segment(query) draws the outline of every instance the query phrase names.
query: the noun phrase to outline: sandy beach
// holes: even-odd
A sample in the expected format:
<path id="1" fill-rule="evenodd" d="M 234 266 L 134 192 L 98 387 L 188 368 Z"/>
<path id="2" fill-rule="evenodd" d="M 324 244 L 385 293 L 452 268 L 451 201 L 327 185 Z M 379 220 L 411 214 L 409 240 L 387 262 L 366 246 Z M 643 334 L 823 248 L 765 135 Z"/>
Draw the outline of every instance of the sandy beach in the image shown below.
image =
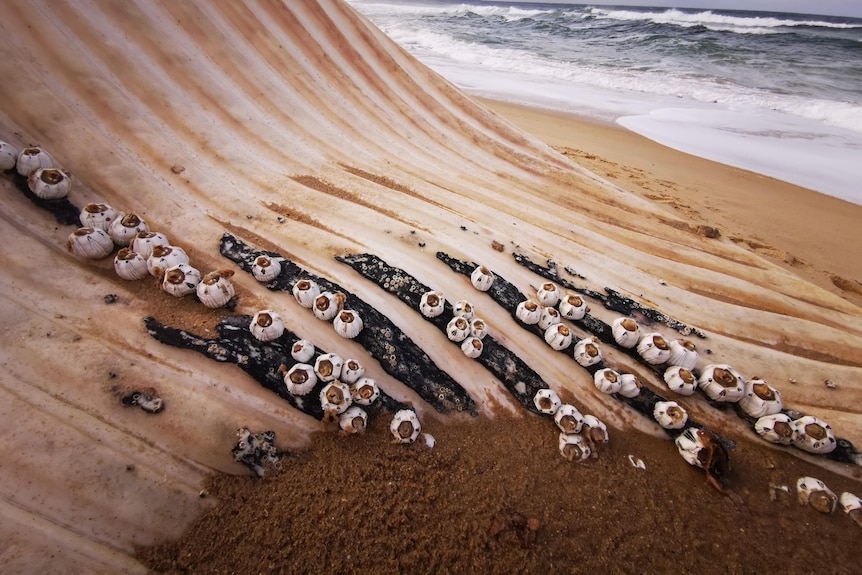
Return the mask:
<path id="1" fill-rule="evenodd" d="M 703 331 L 696 368 L 730 363 L 747 378 L 762 377 L 780 390 L 786 407 L 828 420 L 837 436 L 862 446 L 862 368 L 860 206 L 668 149 L 611 125 L 467 96 L 406 54 L 341 1 L 275 6 L 269 3 L 5 2 L 0 10 L 0 72 L 17 80 L 1 86 L 0 139 L 16 146 L 41 145 L 72 175 L 71 203 L 104 202 L 139 215 L 185 250 L 200 271 L 232 270 L 238 305 L 232 311 L 165 294 L 152 277 L 134 283 L 117 278 L 111 257 L 91 261 L 74 257 L 64 247 L 71 230 L 24 196 L 7 173 L 0 180 L 4 264 L 0 279 L 0 428 L 8 440 L 0 450 L 0 552 L 6 571 L 142 572 L 495 572 L 564 570 L 664 571 L 681 566 L 708 572 L 854 572 L 860 529 L 839 509 L 827 516 L 796 502 L 796 479 L 813 474 L 836 492 L 862 493 L 860 467 L 764 442 L 732 408 L 718 409 L 698 394 L 676 398 L 694 418 L 734 444 L 722 494 L 708 485 L 703 471 L 686 463 L 656 423 L 596 388 L 590 374 L 525 331 L 511 315 L 436 258 L 437 251 L 485 265 L 532 297 L 544 279 L 514 262 L 515 253 L 568 270 L 560 277 L 596 293 L 609 288 Z M 346 358 L 358 358 L 388 397 L 413 408 L 436 444 L 392 445 L 387 410 L 373 409 L 364 435 L 345 435 L 274 394 L 236 366 L 157 342 L 143 326 L 145 317 L 211 339 L 222 317 L 266 309 L 278 309 L 290 331 Z M 589 462 L 572 463 L 560 456 L 554 422 L 527 411 L 497 377 L 466 356 L 414 310 L 333 258 L 356 253 L 373 253 L 456 301 L 469 298 L 499 344 L 515 354 L 566 401 L 606 422 L 610 439 Z M 386 315 L 471 396 L 477 415 L 438 412 L 421 394 L 387 372 L 357 341 L 340 338 L 287 293 L 271 291 L 218 252 L 225 231 L 336 283 Z M 230 457 L 238 427 L 275 432 L 282 463 L 260 479 Z M 636 375 L 654 393 L 671 394 L 656 374 L 611 345 L 602 345 L 605 365 Z M 156 415 L 122 405 L 122 396 L 144 388 L 159 393 L 167 407 Z M 590 314 L 608 324 L 620 315 L 593 300 Z M 674 340 L 681 334 L 639 317 L 642 326 Z M 581 324 L 570 324 L 579 338 L 590 335 Z"/>

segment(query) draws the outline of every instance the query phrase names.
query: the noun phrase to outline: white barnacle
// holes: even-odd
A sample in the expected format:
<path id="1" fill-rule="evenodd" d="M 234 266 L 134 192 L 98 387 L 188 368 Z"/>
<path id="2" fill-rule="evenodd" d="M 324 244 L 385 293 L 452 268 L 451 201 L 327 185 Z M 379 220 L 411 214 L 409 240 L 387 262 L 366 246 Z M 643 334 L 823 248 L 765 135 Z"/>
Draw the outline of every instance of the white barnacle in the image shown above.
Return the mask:
<path id="1" fill-rule="evenodd" d="M 549 326 L 544 333 L 544 339 L 549 346 L 556 351 L 560 351 L 568 348 L 571 344 L 573 340 L 573 335 L 570 329 L 565 325 L 558 323 Z"/>
<path id="2" fill-rule="evenodd" d="M 343 382 L 349 385 L 354 383 L 365 374 L 365 368 L 357 359 L 348 359 L 343 362 L 339 378 Z"/>
<path id="3" fill-rule="evenodd" d="M 390 424 L 390 430 L 397 443 L 411 443 L 415 441 L 421 431 L 421 426 L 415 411 L 408 409 L 403 409 L 396 412 Z"/>
<path id="4" fill-rule="evenodd" d="M 539 302 L 542 306 L 549 307 L 554 307 L 559 303 L 561 295 L 560 291 L 556 284 L 549 282 L 544 282 L 539 288 L 536 295 Z"/>
<path id="5" fill-rule="evenodd" d="M 637 376 L 629 373 L 620 374 L 621 387 L 618 394 L 624 397 L 629 398 L 637 397 L 640 393 L 642 385 Z"/>
<path id="6" fill-rule="evenodd" d="M 541 306 L 532 300 L 526 300 L 519 303 L 516 309 L 516 316 L 519 321 L 526 325 L 537 325 L 541 317 Z"/>
<path id="7" fill-rule="evenodd" d="M 255 338 L 260 341 L 265 342 L 273 341 L 281 337 L 285 330 L 285 325 L 282 317 L 273 310 L 267 309 L 257 311 L 254 315 L 250 323 L 250 331 Z"/>
<path id="8" fill-rule="evenodd" d="M 161 232 L 154 232 L 147 230 L 138 233 L 132 240 L 130 245 L 133 250 L 142 255 L 145 259 L 150 257 L 155 246 L 169 246 L 170 244 L 167 236 Z"/>
<path id="9" fill-rule="evenodd" d="M 589 337 L 578 341 L 574 347 L 573 355 L 578 364 L 585 368 L 596 364 L 602 361 L 602 356 L 601 351 L 594 338 Z"/>
<path id="10" fill-rule="evenodd" d="M 665 429 L 682 429 L 688 421 L 688 415 L 684 408 L 674 401 L 660 401 L 655 404 L 653 412 L 653 417 L 660 426 Z"/>
<path id="11" fill-rule="evenodd" d="M 850 492 L 843 492 L 839 499 L 839 503 L 843 511 L 858 525 L 862 528 L 862 499 Z"/>
<path id="12" fill-rule="evenodd" d="M 316 299 L 321 293 L 320 289 L 317 283 L 309 279 L 300 279 L 291 290 L 297 302 L 302 306 L 309 309 L 313 307 Z"/>
<path id="13" fill-rule="evenodd" d="M 566 460 L 578 462 L 585 461 L 591 456 L 591 450 L 581 435 L 562 432 L 559 435 L 559 440 L 558 444 L 560 453 Z"/>
<path id="14" fill-rule="evenodd" d="M 71 188 L 71 179 L 69 175 L 60 170 L 52 168 L 40 168 L 31 172 L 28 178 L 28 186 L 32 193 L 39 198 L 48 200 L 55 199 L 59 199 L 67 196 Z"/>
<path id="15" fill-rule="evenodd" d="M 361 318 L 359 314 L 352 310 L 342 310 L 337 314 L 333 320 L 333 326 L 336 333 L 342 337 L 350 339 L 355 338 L 362 330 L 364 326 Z"/>
<path id="16" fill-rule="evenodd" d="M 107 204 L 99 203 L 88 203 L 82 209 L 79 218 L 84 227 L 91 227 L 101 229 L 107 232 L 111 223 L 121 215 L 119 211 Z"/>
<path id="17" fill-rule="evenodd" d="M 345 301 L 345 295 L 339 292 L 335 293 L 326 290 L 315 298 L 312 308 L 315 317 L 323 321 L 332 321 L 340 311 Z"/>
<path id="18" fill-rule="evenodd" d="M 120 247 L 126 247 L 130 245 L 132 241 L 140 232 L 149 231 L 149 225 L 135 213 L 127 213 L 115 218 L 108 227 L 108 233 L 116 245 Z"/>
<path id="19" fill-rule="evenodd" d="M 618 392 L 621 387 L 620 374 L 614 370 L 609 368 L 605 368 L 596 371 L 594 374 L 594 384 L 601 392 L 608 394 L 613 394 Z"/>
<path id="20" fill-rule="evenodd" d="M 473 304 L 466 300 L 460 300 L 453 305 L 453 315 L 458 317 L 462 317 L 469 321 L 474 318 L 475 310 Z"/>
<path id="21" fill-rule="evenodd" d="M 129 248 L 121 248 L 115 257 L 114 262 L 114 269 L 118 276 L 122 279 L 130 281 L 140 280 L 148 276 L 147 262 L 141 255 Z M 111 245 L 113 248 L 113 243 L 111 240 Z"/>
<path id="22" fill-rule="evenodd" d="M 687 339 L 685 340 L 675 340 L 669 343 L 670 351 L 669 364 L 683 367 L 690 371 L 694 369 L 698 358 L 698 354 L 694 343 Z"/>
<path id="23" fill-rule="evenodd" d="M 745 394 L 745 379 L 730 366 L 722 364 L 720 365 L 709 364 L 703 371 L 698 381 L 698 385 L 705 394 L 713 401 L 727 403 L 734 403 L 739 401 Z"/>
<path id="24" fill-rule="evenodd" d="M 562 404 L 557 410 L 554 415 L 555 423 L 561 432 L 569 434 L 576 434 L 580 432 L 582 428 L 584 420 L 583 416 L 579 410 L 574 406 L 570 404 Z"/>
<path id="25" fill-rule="evenodd" d="M 11 144 L 4 141 L 0 141 L 0 171 L 9 171 L 16 167 L 17 157 L 19 153 L 19 150 Z"/>
<path id="26" fill-rule="evenodd" d="M 214 309 L 225 306 L 235 295 L 235 289 L 233 284 L 230 279 L 235 273 L 231 270 L 215 270 L 204 275 L 197 287 L 197 295 L 200 300 L 206 307 Z"/>
<path id="27" fill-rule="evenodd" d="M 152 251 L 150 255 L 147 259 L 147 267 L 150 274 L 155 277 L 161 277 L 165 270 L 180 264 L 189 264 L 189 257 L 183 249 L 177 246 L 163 245 L 156 245 L 152 247 Z"/>
<path id="28" fill-rule="evenodd" d="M 358 406 L 352 405 L 339 415 L 339 428 L 346 433 L 362 433 L 365 431 L 367 422 L 367 413 Z"/>
<path id="29" fill-rule="evenodd" d="M 637 345 L 637 353 L 648 363 L 654 365 L 659 365 L 667 362 L 670 356 L 670 349 L 667 342 L 660 333 L 654 332 L 643 335 L 640 339 Z"/>
<path id="30" fill-rule="evenodd" d="M 195 292 L 202 279 L 200 271 L 188 264 L 180 264 L 167 269 L 161 282 L 161 289 L 167 293 L 176 297 L 183 297 L 191 294 Z"/>
<path id="31" fill-rule="evenodd" d="M 318 356 L 314 365 L 314 370 L 320 380 L 326 383 L 333 381 L 340 375 L 343 365 L 343 359 L 335 353 L 326 353 Z"/>
<path id="32" fill-rule="evenodd" d="M 111 254 L 114 248 L 113 242 L 105 231 L 97 228 L 84 227 L 86 228 L 80 228 L 70 234 L 66 244 L 67 250 L 76 256 L 89 259 L 101 259 Z"/>
<path id="33" fill-rule="evenodd" d="M 298 339 L 291 347 L 291 357 L 296 361 L 302 363 L 309 363 L 315 354 L 315 348 L 312 342 L 306 339 Z"/>
<path id="34" fill-rule="evenodd" d="M 281 264 L 279 260 L 266 255 L 259 255 L 254 262 L 251 271 L 253 276 L 257 281 L 262 283 L 269 282 L 278 277 L 281 272 Z"/>
<path id="35" fill-rule="evenodd" d="M 782 412 L 770 415 L 762 416 L 755 423 L 755 432 L 768 442 L 784 445 L 792 445 L 798 440 L 798 433 L 791 418 Z"/>
<path id="36" fill-rule="evenodd" d="M 446 333 L 449 340 L 459 343 L 463 341 L 468 337 L 470 330 L 470 325 L 468 320 L 461 316 L 455 316 L 447 323 Z"/>
<path id="37" fill-rule="evenodd" d="M 344 413 L 352 403 L 352 399 L 349 388 L 345 383 L 335 380 L 330 382 L 321 389 L 319 396 L 320 402 L 324 412 L 338 414 Z"/>
<path id="38" fill-rule="evenodd" d="M 688 396 L 693 394 L 699 383 L 691 371 L 680 366 L 670 366 L 664 371 L 663 378 L 669 389 L 679 395 Z"/>
<path id="39" fill-rule="evenodd" d="M 16 169 L 19 174 L 23 176 L 28 177 L 32 171 L 42 168 L 52 168 L 54 165 L 53 157 L 45 150 L 37 146 L 30 146 L 25 148 L 18 154 L 16 164 Z"/>
<path id="40" fill-rule="evenodd" d="M 541 413 L 549 415 L 554 415 L 562 404 L 562 403 L 557 393 L 551 389 L 541 389 L 534 395 L 534 403 L 538 411 Z"/>
<path id="41" fill-rule="evenodd" d="M 838 499 L 834 492 L 829 489 L 824 482 L 816 478 L 808 476 L 804 476 L 797 479 L 797 494 L 800 505 L 807 505 L 820 512 L 825 514 L 829 514 L 833 512 L 836 506 Z"/>
<path id="42" fill-rule="evenodd" d="M 475 268 L 471 274 L 471 282 L 475 289 L 482 291 L 487 291 L 492 285 L 495 279 L 494 275 L 487 267 L 479 265 Z"/>
<path id="43" fill-rule="evenodd" d="M 679 453 L 689 464 L 696 467 L 703 468 L 703 463 L 699 457 L 701 450 L 707 447 L 709 443 L 708 436 L 701 430 L 695 427 L 687 427 L 681 434 L 676 437 L 675 442 Z"/>
<path id="44" fill-rule="evenodd" d="M 636 321 L 628 317 L 619 317 L 612 324 L 612 333 L 614 338 L 618 345 L 625 348 L 634 348 L 638 343 L 640 338 L 639 327 Z"/>
<path id="45" fill-rule="evenodd" d="M 284 381 L 290 394 L 296 396 L 305 396 L 314 388 L 318 380 L 315 369 L 311 365 L 304 363 L 297 363 L 287 370 L 284 376 Z"/>
<path id="46" fill-rule="evenodd" d="M 778 413 L 782 411 L 783 405 L 780 392 L 771 386 L 765 380 L 758 378 L 754 378 L 746 383 L 745 388 L 745 395 L 738 403 L 743 412 L 753 418 L 757 418 Z"/>
<path id="47" fill-rule="evenodd" d="M 470 336 L 477 338 L 481 340 L 488 334 L 488 327 L 486 323 L 483 319 L 474 317 L 470 322 Z"/>
<path id="48" fill-rule="evenodd" d="M 823 454 L 829 453 L 835 449 L 837 443 L 830 425 L 815 416 L 808 415 L 795 420 L 793 424 L 797 432 L 797 438 L 793 445 L 796 447 L 810 453 Z"/>
<path id="49" fill-rule="evenodd" d="M 441 292 L 432 291 L 428 291 L 421 296 L 420 303 L 420 311 L 423 316 L 427 318 L 432 318 L 437 317 L 442 314 L 445 308 L 445 298 Z"/>
<path id="50" fill-rule="evenodd" d="M 540 329 L 544 330 L 553 325 L 561 323 L 561 317 L 559 312 L 556 308 L 550 307 L 542 307 L 541 310 L 539 320 L 537 324 Z"/>
<path id="51" fill-rule="evenodd" d="M 380 397 L 380 390 L 375 380 L 364 376 L 359 378 L 356 382 L 350 385 L 351 395 L 354 403 L 365 406 L 370 405 Z"/>
<path id="52" fill-rule="evenodd" d="M 570 320 L 579 320 L 583 318 L 589 310 L 588 306 L 583 298 L 577 295 L 568 293 L 565 297 L 561 298 L 558 304 L 558 309 L 563 317 Z"/>
<path id="53" fill-rule="evenodd" d="M 584 415 L 584 421 L 581 435 L 594 444 L 597 443 L 608 443 L 609 439 L 609 436 L 606 424 L 593 415 L 589 414 Z"/>
<path id="54" fill-rule="evenodd" d="M 483 343 L 480 338 L 469 336 L 461 342 L 461 350 L 467 357 L 473 359 L 477 358 L 481 355 L 483 348 Z"/>

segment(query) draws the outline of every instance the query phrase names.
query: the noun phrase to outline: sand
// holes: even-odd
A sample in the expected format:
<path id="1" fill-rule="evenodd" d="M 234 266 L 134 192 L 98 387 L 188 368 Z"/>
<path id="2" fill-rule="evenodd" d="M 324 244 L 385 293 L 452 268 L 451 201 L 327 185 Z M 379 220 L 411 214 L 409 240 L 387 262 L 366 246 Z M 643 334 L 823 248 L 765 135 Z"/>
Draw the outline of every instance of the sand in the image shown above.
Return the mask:
<path id="1" fill-rule="evenodd" d="M 2 3 L 0 10 L 0 73 L 15 80 L 1 85 L 0 139 L 18 145 L 41 144 L 73 175 L 73 203 L 101 201 L 137 213 L 187 251 L 202 272 L 233 265 L 217 253 L 223 231 L 288 255 L 302 266 L 336 281 L 385 313 L 476 399 L 479 416 L 439 415 L 412 390 L 383 372 L 357 343 L 339 340 L 286 294 L 273 294 L 244 274 L 237 274 L 238 314 L 276 307 L 292 330 L 347 357 L 361 358 L 385 392 L 414 406 L 436 448 L 390 446 L 382 415 L 362 437 L 343 437 L 279 399 L 237 368 L 155 342 L 141 325 L 146 315 L 209 337 L 222 311 L 161 293 L 153 281 L 123 282 L 115 276 L 111 260 L 79 261 L 63 249 L 70 230 L 31 203 L 4 177 L 0 179 L 3 259 L 0 277 L 0 428 L 8 440 L 0 450 L 0 555 L 6 572 L 91 572 L 312 570 L 319 560 L 331 571 L 392 570 L 545 570 L 571 561 L 599 569 L 666 570 L 677 562 L 707 571 L 762 571 L 772 564 L 791 572 L 852 569 L 858 528 L 843 513 L 823 516 L 783 495 L 771 502 L 768 483 L 791 486 L 801 474 L 816 474 L 835 490 L 861 491 L 857 468 L 766 445 L 734 414 L 712 408 L 698 395 L 681 400 L 694 416 L 737 443 L 726 484 L 736 497 L 726 498 L 707 486 L 702 472 L 686 464 L 656 425 L 596 390 L 589 376 L 521 331 L 515 321 L 434 257 L 437 250 L 484 263 L 528 293 L 541 279 L 513 261 L 513 251 L 573 268 L 591 290 L 610 286 L 705 331 L 699 363 L 726 362 L 779 386 L 789 407 L 827 419 L 839 435 L 862 446 L 858 232 L 859 208 L 759 176 L 682 155 L 607 126 L 492 104 L 507 120 L 427 70 L 339 1 L 273 4 L 76 1 Z M 495 379 L 397 300 L 332 259 L 337 254 L 371 251 L 454 299 L 469 298 L 484 313 L 492 334 L 536 370 L 563 397 L 608 423 L 611 439 L 597 461 L 575 466 L 559 457 L 552 423 L 524 412 Z M 291 454 L 279 470 L 258 481 L 229 456 L 237 427 L 276 431 L 279 448 Z M 121 405 L 121 393 L 153 386 L 167 403 L 157 416 Z M 526 550 L 517 513 L 541 524 Z M 608 348 L 606 361 L 628 371 L 640 368 Z M 711 239 L 698 232 L 700 225 L 716 226 L 722 236 Z M 617 315 L 595 304 L 594 313 L 608 323 Z M 629 453 L 645 460 L 647 471 L 631 468 Z M 646 384 L 660 391 L 662 383 L 647 373 Z"/>

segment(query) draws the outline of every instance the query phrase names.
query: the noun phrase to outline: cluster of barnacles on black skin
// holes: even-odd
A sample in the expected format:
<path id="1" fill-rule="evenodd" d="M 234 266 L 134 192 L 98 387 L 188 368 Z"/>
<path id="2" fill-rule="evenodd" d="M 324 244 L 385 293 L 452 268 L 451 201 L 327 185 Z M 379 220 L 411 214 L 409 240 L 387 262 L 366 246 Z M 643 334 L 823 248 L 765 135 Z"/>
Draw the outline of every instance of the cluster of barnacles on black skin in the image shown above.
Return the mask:
<path id="1" fill-rule="evenodd" d="M 155 388 L 149 388 L 141 391 L 136 390 L 123 394 L 121 401 L 124 406 L 132 407 L 135 406 L 139 407 L 144 411 L 148 413 L 155 414 L 161 412 L 164 408 L 164 403 L 161 397 L 158 396 Z"/>
<path id="2" fill-rule="evenodd" d="M 242 427 L 237 430 L 237 443 L 231 450 L 234 460 L 244 464 L 261 479 L 268 468 L 273 467 L 279 462 L 279 454 L 275 444 L 276 436 L 275 431 L 266 431 L 254 434 L 248 428 Z"/>

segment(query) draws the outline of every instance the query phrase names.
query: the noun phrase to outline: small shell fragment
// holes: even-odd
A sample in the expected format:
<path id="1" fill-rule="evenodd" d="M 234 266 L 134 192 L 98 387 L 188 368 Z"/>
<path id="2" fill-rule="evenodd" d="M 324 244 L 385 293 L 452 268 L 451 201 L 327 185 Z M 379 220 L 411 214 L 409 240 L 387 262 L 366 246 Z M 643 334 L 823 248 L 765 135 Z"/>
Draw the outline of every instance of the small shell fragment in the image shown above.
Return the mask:
<path id="1" fill-rule="evenodd" d="M 534 397 L 534 403 L 539 412 L 548 415 L 554 415 L 562 404 L 562 403 L 557 393 L 551 389 L 540 389 Z"/>
<path id="2" fill-rule="evenodd" d="M 250 330 L 253 336 L 258 340 L 264 342 L 273 341 L 281 337 L 285 330 L 285 325 L 282 317 L 276 312 L 269 309 L 257 311 L 254 315 L 250 324 Z"/>
<path id="3" fill-rule="evenodd" d="M 114 262 L 114 267 L 115 271 L 120 278 L 125 280 L 132 281 L 140 280 L 149 275 L 146 261 L 141 255 L 129 248 L 121 248 L 115 257 Z"/>
<path id="4" fill-rule="evenodd" d="M 437 317 L 442 314 L 445 308 L 445 299 L 442 292 L 429 291 L 423 294 L 420 301 L 420 311 L 424 317 L 429 318 Z"/>
<path id="5" fill-rule="evenodd" d="M 254 278 L 259 282 L 264 283 L 272 281 L 280 275 L 281 271 L 281 264 L 279 260 L 265 255 L 260 255 L 255 260 L 251 270 Z"/>
<path id="6" fill-rule="evenodd" d="M 559 435 L 559 450 L 561 454 L 566 460 L 578 462 L 585 461 L 591 456 L 591 451 L 581 435 L 562 432 Z"/>
<path id="7" fill-rule="evenodd" d="M 612 324 L 612 333 L 614 338 L 618 345 L 625 348 L 633 348 L 638 344 L 639 338 L 639 327 L 636 321 L 628 317 L 619 317 Z"/>
<path id="8" fill-rule="evenodd" d="M 233 283 L 229 280 L 235 273 L 231 270 L 217 270 L 204 275 L 197 287 L 197 295 L 201 302 L 207 307 L 213 309 L 225 306 L 235 295 L 235 289 Z"/>
<path id="9" fill-rule="evenodd" d="M 674 401 L 660 401 L 655 404 L 653 413 L 653 417 L 660 426 L 665 429 L 682 429 L 688 421 L 687 411 Z"/>
<path id="10" fill-rule="evenodd" d="M 633 467 L 637 469 L 641 469 L 645 470 L 646 466 L 642 459 L 638 458 L 631 454 L 627 456 L 629 462 Z"/>
<path id="11" fill-rule="evenodd" d="M 471 274 L 471 282 L 475 289 L 482 291 L 487 291 L 494 284 L 495 276 L 486 266 L 477 266 Z"/>
<path id="12" fill-rule="evenodd" d="M 80 228 L 72 233 L 67 240 L 67 250 L 76 256 L 89 259 L 100 259 L 106 257 L 112 253 L 114 248 L 114 243 L 105 231 L 97 228 L 87 228 Z"/>
<path id="13" fill-rule="evenodd" d="M 808 505 L 821 513 L 828 514 L 832 513 L 835 509 L 838 498 L 822 481 L 816 478 L 808 476 L 802 476 L 797 481 L 797 494 L 800 505 Z"/>
<path id="14" fill-rule="evenodd" d="M 745 394 L 745 379 L 729 365 L 711 365 L 705 367 L 698 381 L 698 385 L 703 392 L 711 399 L 716 402 L 731 403 L 737 402 L 743 398 Z"/>
<path id="15" fill-rule="evenodd" d="M 415 441 L 421 431 L 421 426 L 416 414 L 413 410 L 405 409 L 397 411 L 390 424 L 390 431 L 397 442 L 402 444 L 411 443 Z"/>
<path id="16" fill-rule="evenodd" d="M 554 419 L 557 426 L 561 432 L 571 434 L 576 434 L 580 432 L 582 428 L 584 420 L 583 416 L 579 410 L 574 406 L 570 404 L 564 404 L 559 407 L 554 415 Z"/>
<path id="17" fill-rule="evenodd" d="M 300 279 L 291 290 L 297 302 L 302 306 L 309 309 L 313 307 L 316 299 L 321 293 L 318 285 L 313 280 L 307 279 Z"/>

